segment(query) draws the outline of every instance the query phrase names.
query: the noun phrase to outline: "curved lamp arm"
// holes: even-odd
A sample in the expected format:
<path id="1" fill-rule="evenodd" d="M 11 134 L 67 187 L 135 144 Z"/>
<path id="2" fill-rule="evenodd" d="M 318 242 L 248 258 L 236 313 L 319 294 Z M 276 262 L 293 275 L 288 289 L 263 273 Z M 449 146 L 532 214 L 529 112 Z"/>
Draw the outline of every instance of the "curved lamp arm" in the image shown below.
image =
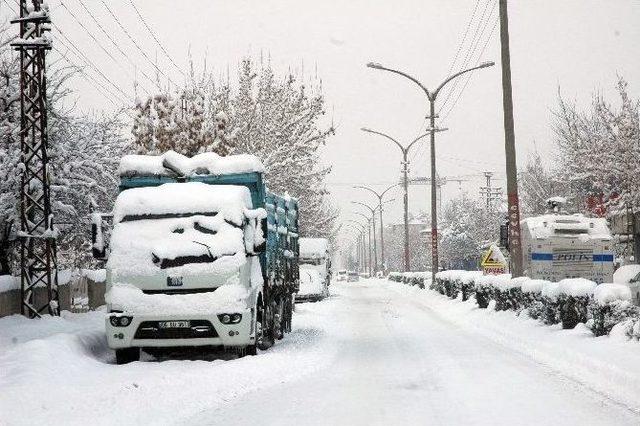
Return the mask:
<path id="1" fill-rule="evenodd" d="M 368 62 L 367 67 L 375 69 L 382 70 L 397 74 L 402 76 L 412 81 L 420 87 L 431 101 L 432 95 L 429 91 L 420 81 L 408 74 L 401 71 L 385 67 L 378 63 Z"/>
<path id="2" fill-rule="evenodd" d="M 454 79 L 466 73 L 479 69 L 489 67 L 496 64 L 493 62 L 483 62 L 477 66 L 463 70 L 452 75 L 443 81 L 433 93 L 433 98 L 435 99 L 442 88 L 448 83 Z"/>
<path id="3" fill-rule="evenodd" d="M 373 208 L 366 204 L 361 202 L 355 201 L 351 201 L 351 203 L 359 205 L 365 207 L 370 210 L 372 214 L 375 212 L 375 208 Z"/>
<path id="4" fill-rule="evenodd" d="M 364 128 L 361 128 L 362 131 L 382 136 L 390 140 L 396 144 L 401 150 L 404 154 L 405 148 L 396 140 L 390 136 L 381 132 L 380 132 L 366 128 L 362 127 Z"/>
<path id="5" fill-rule="evenodd" d="M 410 143 L 407 147 L 407 151 L 417 142 L 422 139 L 422 138 L 427 136 L 431 134 L 431 132 L 430 132 L 423 134 L 419 136 Z"/>

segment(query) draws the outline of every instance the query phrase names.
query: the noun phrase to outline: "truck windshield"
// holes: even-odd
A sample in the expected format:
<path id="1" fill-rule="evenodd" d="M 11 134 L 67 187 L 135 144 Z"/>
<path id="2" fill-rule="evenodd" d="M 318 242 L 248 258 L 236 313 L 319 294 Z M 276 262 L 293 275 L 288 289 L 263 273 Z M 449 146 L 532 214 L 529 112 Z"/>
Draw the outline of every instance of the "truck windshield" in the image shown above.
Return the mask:
<path id="1" fill-rule="evenodd" d="M 243 227 L 227 221 L 220 215 L 213 213 L 197 213 L 187 214 L 172 214 L 133 216 L 125 216 L 114 228 L 111 241 L 110 267 L 118 269 L 129 269 L 131 265 L 135 265 L 136 273 L 147 274 L 157 273 L 159 269 L 167 269 L 198 264 L 215 264 L 226 258 L 245 254 L 244 235 Z"/>

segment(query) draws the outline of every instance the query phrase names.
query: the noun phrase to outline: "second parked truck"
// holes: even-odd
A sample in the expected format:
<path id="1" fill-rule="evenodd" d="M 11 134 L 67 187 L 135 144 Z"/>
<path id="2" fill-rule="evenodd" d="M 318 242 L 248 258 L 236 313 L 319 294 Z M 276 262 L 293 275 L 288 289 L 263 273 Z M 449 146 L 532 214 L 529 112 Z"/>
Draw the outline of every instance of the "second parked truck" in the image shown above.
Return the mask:
<path id="1" fill-rule="evenodd" d="M 107 260 L 107 305 L 106 332 L 109 346 L 115 350 L 118 364 L 139 359 L 141 347 L 151 351 L 175 347 L 220 346 L 238 351 L 240 355 L 255 354 L 258 348 L 265 350 L 292 328 L 293 296 L 299 285 L 298 252 L 298 205 L 296 200 L 268 192 L 263 181 L 263 166 L 257 158 L 249 155 L 221 157 L 209 152 L 188 158 L 171 151 L 161 156 L 125 156 L 120 165 L 121 186 L 111 217 L 113 226 L 107 245 L 106 215 L 93 214 L 94 257 Z"/>

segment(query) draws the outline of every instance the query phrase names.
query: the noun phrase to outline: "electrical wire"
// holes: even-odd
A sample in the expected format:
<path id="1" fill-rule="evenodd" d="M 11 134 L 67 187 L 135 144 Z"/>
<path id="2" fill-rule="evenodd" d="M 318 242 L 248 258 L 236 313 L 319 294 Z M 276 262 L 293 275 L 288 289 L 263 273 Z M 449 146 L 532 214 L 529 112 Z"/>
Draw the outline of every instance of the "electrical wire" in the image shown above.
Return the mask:
<path id="1" fill-rule="evenodd" d="M 474 32 L 473 38 L 462 64 L 459 69 L 459 72 L 468 67 L 469 61 L 474 57 L 480 43 L 487 28 L 496 9 L 497 0 L 487 0 L 478 24 Z M 461 81 L 457 79 L 452 82 L 452 86 L 447 90 L 444 101 L 440 105 L 437 112 L 439 114 L 447 105 L 452 95 L 456 91 Z M 489 11 L 489 16 L 485 16 L 488 9 Z M 488 8 L 489 4 L 493 4 L 491 8 Z"/>
<path id="2" fill-rule="evenodd" d="M 168 80 L 172 84 L 176 87 L 179 86 L 173 82 L 170 77 L 165 74 L 148 56 L 146 53 L 138 44 L 111 9 L 105 2 L 104 0 L 100 0 L 102 4 L 121 29 L 138 50 L 144 57 L 157 71 L 160 74 Z"/>
<path id="3" fill-rule="evenodd" d="M 135 5 L 132 0 L 129 0 L 129 2 L 133 9 L 134 9 L 140 20 L 153 38 L 156 42 L 162 51 L 176 69 L 180 72 L 183 77 L 186 77 L 186 75 L 181 68 L 177 65 L 173 59 L 166 50 L 162 44 L 159 40 L 155 33 L 150 27 L 145 20 L 139 10 Z"/>
<path id="4" fill-rule="evenodd" d="M 444 123 L 456 105 L 462 94 L 464 92 L 472 77 L 473 73 L 470 73 L 466 78 L 466 80 L 461 90 L 458 94 L 453 103 L 444 115 L 440 121 Z M 478 65 L 482 57 L 488 46 L 489 42 L 490 42 L 499 22 L 497 17 L 496 20 L 482 49 L 476 61 L 476 65 Z"/>
<path id="5" fill-rule="evenodd" d="M 94 15 L 86 6 L 82 0 L 77 0 L 78 2 L 88 15 L 90 16 L 97 26 L 119 52 L 136 71 L 138 69 L 137 65 L 133 62 L 127 53 L 123 51 L 119 44 L 117 43 L 105 29 Z M 158 85 L 157 81 L 148 76 L 144 71 L 145 70 L 140 69 L 141 74 L 152 84 L 162 91 L 162 87 Z M 150 92 L 143 86 L 141 86 L 147 95 L 151 96 Z"/>
<path id="6" fill-rule="evenodd" d="M 119 92 L 123 94 L 127 102 L 131 102 L 128 95 L 124 92 L 108 78 L 75 44 L 72 40 L 70 40 L 62 30 L 56 25 L 52 23 L 52 27 L 56 29 L 61 36 L 70 44 L 74 51 L 81 56 L 86 63 L 106 81 L 112 86 Z"/>
<path id="7" fill-rule="evenodd" d="M 470 28 L 475 16 L 478 7 L 481 0 L 476 0 L 472 13 L 468 21 L 461 41 L 458 46 L 456 53 L 453 60 L 450 65 L 448 70 L 447 75 L 451 75 L 453 69 L 461 51 L 462 47 L 464 44 Z"/>
<path id="8" fill-rule="evenodd" d="M 61 5 L 78 24 L 82 27 L 85 32 L 98 46 L 103 51 L 117 64 L 126 72 L 128 72 L 117 59 L 103 46 L 89 30 L 84 24 L 67 6 L 62 0 L 59 0 Z M 128 96 L 120 87 L 116 86 L 117 90 L 119 91 L 126 97 Z"/>

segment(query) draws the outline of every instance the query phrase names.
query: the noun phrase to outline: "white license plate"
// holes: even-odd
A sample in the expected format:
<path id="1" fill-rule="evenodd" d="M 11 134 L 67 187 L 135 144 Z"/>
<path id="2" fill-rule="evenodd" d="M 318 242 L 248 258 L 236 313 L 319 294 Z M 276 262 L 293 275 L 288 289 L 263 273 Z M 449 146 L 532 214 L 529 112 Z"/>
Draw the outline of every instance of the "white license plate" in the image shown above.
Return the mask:
<path id="1" fill-rule="evenodd" d="M 190 321 L 160 321 L 158 325 L 160 329 L 161 328 L 163 329 L 172 328 L 189 328 L 190 326 Z"/>

